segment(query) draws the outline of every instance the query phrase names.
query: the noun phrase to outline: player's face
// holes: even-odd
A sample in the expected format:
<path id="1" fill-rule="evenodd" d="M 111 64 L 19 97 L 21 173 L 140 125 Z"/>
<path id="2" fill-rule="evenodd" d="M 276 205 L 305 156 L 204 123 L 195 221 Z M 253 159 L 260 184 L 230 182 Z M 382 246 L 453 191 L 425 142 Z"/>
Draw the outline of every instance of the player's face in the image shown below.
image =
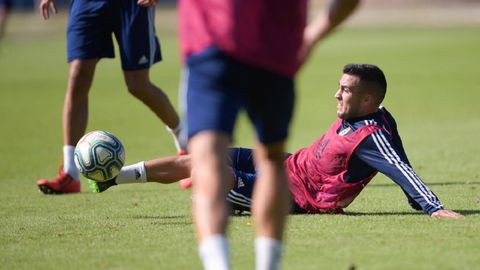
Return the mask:
<path id="1" fill-rule="evenodd" d="M 339 88 L 334 97 L 337 99 L 337 116 L 342 119 L 350 119 L 363 116 L 363 112 L 362 101 L 363 95 L 361 92 L 360 79 L 358 76 L 343 74 L 343 75 L 339 82 Z"/>

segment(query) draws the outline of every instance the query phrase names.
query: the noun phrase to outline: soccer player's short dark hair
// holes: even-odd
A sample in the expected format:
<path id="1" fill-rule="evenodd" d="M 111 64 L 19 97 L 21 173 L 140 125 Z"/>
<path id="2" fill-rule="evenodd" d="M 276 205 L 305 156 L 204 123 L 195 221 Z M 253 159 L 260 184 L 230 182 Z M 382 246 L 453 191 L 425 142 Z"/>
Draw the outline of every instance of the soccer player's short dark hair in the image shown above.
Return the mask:
<path id="1" fill-rule="evenodd" d="M 359 80 L 370 85 L 369 89 L 370 89 L 372 94 L 373 94 L 377 97 L 378 105 L 382 102 L 386 94 L 387 88 L 387 84 L 385 76 L 382 70 L 378 67 L 374 65 L 370 64 L 348 64 L 343 68 L 343 73 L 345 74 L 357 76 L 361 79 Z"/>

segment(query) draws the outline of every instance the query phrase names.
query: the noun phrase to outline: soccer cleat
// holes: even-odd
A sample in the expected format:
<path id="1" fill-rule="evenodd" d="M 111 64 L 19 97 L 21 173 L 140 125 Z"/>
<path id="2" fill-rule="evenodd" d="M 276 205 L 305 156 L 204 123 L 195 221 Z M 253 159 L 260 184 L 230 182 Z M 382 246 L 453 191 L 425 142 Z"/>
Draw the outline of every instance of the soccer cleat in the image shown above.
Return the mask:
<path id="1" fill-rule="evenodd" d="M 178 150 L 177 153 L 178 156 L 187 155 L 188 153 L 188 151 L 184 149 L 180 149 L 182 150 Z"/>
<path id="2" fill-rule="evenodd" d="M 60 169 L 59 174 L 56 178 L 51 180 L 43 179 L 38 180 L 37 183 L 39 190 L 45 194 L 60 194 L 75 193 L 79 193 L 81 189 L 80 182 L 76 180 L 67 173 Z"/>
<path id="3" fill-rule="evenodd" d="M 101 193 L 111 187 L 117 184 L 115 180 L 117 178 L 113 178 L 113 179 L 107 181 L 99 182 L 92 180 L 88 180 L 88 183 L 89 187 L 93 193 Z"/>

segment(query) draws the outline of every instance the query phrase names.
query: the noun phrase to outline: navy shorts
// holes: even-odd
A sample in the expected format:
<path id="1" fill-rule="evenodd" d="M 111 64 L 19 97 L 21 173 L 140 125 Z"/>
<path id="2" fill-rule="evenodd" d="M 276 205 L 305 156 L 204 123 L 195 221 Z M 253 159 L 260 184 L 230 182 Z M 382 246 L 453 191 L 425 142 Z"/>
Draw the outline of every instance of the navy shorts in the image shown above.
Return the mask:
<path id="1" fill-rule="evenodd" d="M 214 48 L 210 48 L 187 59 L 186 82 L 186 90 L 187 112 L 186 119 L 188 126 L 188 139 L 199 133 L 207 130 L 223 132 L 231 136 L 233 132 L 235 122 L 240 109 L 245 109 L 256 130 L 259 141 L 266 144 L 284 141 L 288 135 L 288 129 L 292 115 L 294 103 L 294 83 L 293 78 L 283 76 L 266 70 L 242 63 Z"/>
<path id="2" fill-rule="evenodd" d="M 0 6 L 6 7 L 4 8 L 8 10 L 11 9 L 13 2 L 13 0 L 0 0 Z"/>
<path id="3" fill-rule="evenodd" d="M 252 194 L 257 174 L 254 164 L 253 157 L 253 152 L 251 149 L 239 148 L 231 148 L 229 155 L 229 162 L 233 172 L 234 180 L 234 186 L 227 195 L 227 201 L 231 203 L 233 210 L 250 211 Z"/>
<path id="4" fill-rule="evenodd" d="M 229 154 L 229 164 L 232 168 L 234 179 L 234 186 L 227 195 L 227 201 L 231 203 L 233 210 L 246 211 L 251 211 L 251 202 L 253 190 L 257 175 L 253 158 L 253 150 L 245 148 L 231 148 Z M 285 153 L 285 159 L 291 154 Z"/>
<path id="5" fill-rule="evenodd" d="M 160 46 L 156 36 L 154 24 L 155 8 L 147 8 L 139 6 L 134 0 L 98 0 L 94 1 L 90 0 L 71 0 L 70 13 L 67 28 L 67 58 L 68 62 L 78 59 L 114 58 L 114 47 L 112 37 L 112 33 L 115 35 L 119 48 L 123 70 L 137 70 L 149 68 L 155 63 L 161 60 Z"/>

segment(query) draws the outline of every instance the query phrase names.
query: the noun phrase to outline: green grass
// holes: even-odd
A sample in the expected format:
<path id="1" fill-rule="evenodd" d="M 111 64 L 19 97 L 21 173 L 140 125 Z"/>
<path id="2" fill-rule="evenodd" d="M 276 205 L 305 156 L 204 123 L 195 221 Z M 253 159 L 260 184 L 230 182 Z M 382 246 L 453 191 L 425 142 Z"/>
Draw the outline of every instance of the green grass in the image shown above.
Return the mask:
<path id="1" fill-rule="evenodd" d="M 347 216 L 320 215 L 293 216 L 289 219 L 283 268 L 288 269 L 373 269 L 476 269 L 480 263 L 480 195 L 479 152 L 480 114 L 477 106 L 480 99 L 479 55 L 480 33 L 478 28 L 416 29 L 397 29 L 346 29 L 337 33 L 315 50 L 313 57 L 299 74 L 297 107 L 288 148 L 292 151 L 309 144 L 324 132 L 335 118 L 335 101 L 333 97 L 343 65 L 350 62 L 366 62 L 378 64 L 386 73 L 389 84 L 389 91 L 384 105 L 395 115 L 411 162 L 418 173 L 447 207 L 465 214 L 464 220 L 434 220 L 410 209 L 400 189 L 383 176 L 378 176 L 347 210 Z M 0 49 L 0 113 L 1 117 L 0 153 L 0 269 L 200 269 L 192 226 L 190 191 L 181 191 L 177 185 L 166 186 L 153 184 L 119 186 L 101 195 L 90 193 L 84 181 L 82 194 L 66 196 L 45 196 L 37 192 L 35 182 L 38 178 L 54 176 L 61 153 L 61 115 L 67 72 L 65 60 L 64 18 L 58 17 L 50 22 L 51 32 L 38 17 L 30 24 L 22 20 L 17 30 L 13 19 L 7 38 L 3 40 Z M 174 153 L 174 147 L 164 127 L 150 111 L 128 94 L 124 86 L 118 59 L 100 61 L 91 94 L 89 130 L 97 129 L 110 130 L 125 143 L 128 163 Z M 165 61 L 152 68 L 152 80 L 163 87 L 176 105 L 180 66 L 175 33 L 160 30 Z M 234 269 L 253 269 L 253 248 L 254 227 L 250 216 L 232 217 L 229 229 Z M 252 133 L 245 119 L 241 117 L 236 135 L 236 145 L 251 146 Z M 40 30 L 31 33 L 20 26 L 37 24 Z"/>

